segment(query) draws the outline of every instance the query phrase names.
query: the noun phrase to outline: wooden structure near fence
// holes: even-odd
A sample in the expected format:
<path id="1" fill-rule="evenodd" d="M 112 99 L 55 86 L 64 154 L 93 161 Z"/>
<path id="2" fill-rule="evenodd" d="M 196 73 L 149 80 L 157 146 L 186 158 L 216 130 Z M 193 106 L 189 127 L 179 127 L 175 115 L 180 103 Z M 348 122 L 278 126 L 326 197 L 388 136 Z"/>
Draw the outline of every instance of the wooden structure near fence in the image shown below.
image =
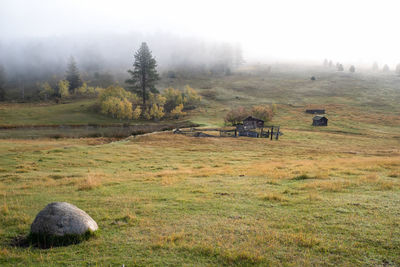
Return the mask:
<path id="1" fill-rule="evenodd" d="M 198 137 L 243 137 L 262 138 L 266 138 L 272 140 L 275 138 L 275 140 L 278 140 L 280 135 L 284 135 L 280 130 L 280 126 L 265 126 L 264 121 L 251 117 L 247 117 L 243 122 L 243 124 L 237 124 L 234 129 L 220 128 L 203 128 L 175 129 L 174 132 L 176 134 L 184 134 L 189 136 Z"/>

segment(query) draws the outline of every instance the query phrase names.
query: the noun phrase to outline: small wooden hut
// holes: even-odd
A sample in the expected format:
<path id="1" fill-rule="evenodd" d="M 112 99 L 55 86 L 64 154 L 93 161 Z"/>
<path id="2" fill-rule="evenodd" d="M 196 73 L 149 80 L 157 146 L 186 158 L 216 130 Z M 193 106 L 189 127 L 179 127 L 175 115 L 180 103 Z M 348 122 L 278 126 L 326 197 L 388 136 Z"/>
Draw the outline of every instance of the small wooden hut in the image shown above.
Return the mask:
<path id="1" fill-rule="evenodd" d="M 250 116 L 243 120 L 243 126 L 246 130 L 250 129 L 263 128 L 264 126 L 264 121 L 260 119 L 255 118 L 251 116 Z"/>
<path id="2" fill-rule="evenodd" d="M 325 114 L 325 109 L 307 109 L 305 112 L 309 114 Z"/>
<path id="3" fill-rule="evenodd" d="M 312 125 L 315 126 L 328 126 L 328 119 L 324 116 L 323 116 L 318 115 L 313 118 L 313 122 Z"/>

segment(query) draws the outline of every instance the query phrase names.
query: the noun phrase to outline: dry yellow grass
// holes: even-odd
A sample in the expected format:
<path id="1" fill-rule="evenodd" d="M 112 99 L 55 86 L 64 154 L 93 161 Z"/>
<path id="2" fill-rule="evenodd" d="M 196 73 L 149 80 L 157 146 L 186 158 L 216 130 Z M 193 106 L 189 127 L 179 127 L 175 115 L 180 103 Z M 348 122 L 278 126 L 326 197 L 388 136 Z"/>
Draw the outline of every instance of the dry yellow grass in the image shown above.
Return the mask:
<path id="1" fill-rule="evenodd" d="M 103 177 L 104 179 L 104 174 L 100 173 L 95 173 L 89 172 L 86 178 L 82 179 L 77 182 L 77 186 L 78 190 L 91 190 L 100 186 L 101 186 L 102 182 Z"/>
<path id="2" fill-rule="evenodd" d="M 193 259 L 218 265 L 279 265 L 283 261 L 289 265 L 315 263 L 319 265 L 332 262 L 327 256 L 344 265 L 353 265 L 352 258 L 364 263 L 366 249 L 375 259 L 390 251 L 398 251 L 395 241 L 386 248 L 379 245 L 380 239 L 393 240 L 396 213 L 387 213 L 387 206 L 398 201 L 398 179 L 388 174 L 399 172 L 400 157 L 392 139 L 378 140 L 363 137 L 358 138 L 328 134 L 288 131 L 279 142 L 246 138 L 194 138 L 166 133 L 134 138 L 101 145 L 92 145 L 90 140 L 37 140 L 12 143 L 0 140 L 0 146 L 8 155 L 0 164 L 1 171 L 0 193 L 7 196 L 8 215 L 3 217 L 1 223 L 5 230 L 0 235 L 5 243 L 9 238 L 8 233 L 25 233 L 35 214 L 50 201 L 65 201 L 76 203 L 97 221 L 103 232 L 98 239 L 79 245 L 82 252 L 106 265 L 110 258 L 89 248 L 94 246 L 106 254 L 117 253 L 125 263 L 130 262 L 125 253 L 112 250 L 112 244 L 119 244 L 122 251 L 141 251 L 139 263 L 157 263 L 158 254 L 174 265 L 176 259 Z M 81 260 L 72 247 L 55 249 L 50 257 L 42 259 L 34 250 L 29 257 L 37 263 L 47 264 L 63 253 L 73 260 Z M 12 248 L 5 257 L 10 259 L 26 252 Z M 29 172 L 15 173 L 18 165 Z M 376 228 L 365 227 L 373 221 Z M 324 149 L 326 142 L 331 142 L 328 149 Z M 384 154 L 382 150 L 396 152 Z M 391 262 L 399 263 L 389 256 Z"/>
<path id="3" fill-rule="evenodd" d="M 260 198 L 265 201 L 275 201 L 282 202 L 287 200 L 286 197 L 279 193 L 266 193 L 268 194 L 261 195 L 261 197 Z"/>

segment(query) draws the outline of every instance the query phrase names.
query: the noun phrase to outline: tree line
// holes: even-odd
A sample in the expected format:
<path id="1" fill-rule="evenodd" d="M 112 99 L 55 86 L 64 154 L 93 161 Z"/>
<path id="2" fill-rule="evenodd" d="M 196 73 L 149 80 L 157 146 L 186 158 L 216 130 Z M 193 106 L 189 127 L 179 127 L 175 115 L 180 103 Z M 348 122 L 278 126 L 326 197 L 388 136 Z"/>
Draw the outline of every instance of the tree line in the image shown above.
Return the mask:
<path id="1" fill-rule="evenodd" d="M 158 64 L 144 41 L 134 56 L 133 69 L 129 69 L 128 72 L 131 77 L 125 81 L 128 85 L 128 91 L 119 86 L 112 86 L 101 92 L 98 99 L 98 103 L 101 113 L 110 115 L 115 118 L 124 119 L 132 119 L 159 120 L 165 117 L 178 118 L 186 113 L 183 111 L 194 108 L 200 103 L 201 98 L 194 89 L 187 85 L 183 92 L 173 88 L 167 88 L 161 95 L 156 87 L 156 83 L 160 78 L 156 68 Z"/>
<path id="2" fill-rule="evenodd" d="M 339 62 L 338 61 L 335 65 L 332 60 L 324 59 L 323 63 L 323 67 L 328 68 L 336 68 L 336 70 L 341 72 L 345 70 L 343 64 Z M 374 62 L 371 69 L 372 71 L 377 72 L 381 70 L 381 71 L 386 73 L 390 72 L 390 69 L 388 65 L 386 63 L 380 70 L 378 63 L 376 62 Z M 395 69 L 395 73 L 399 75 L 400 75 L 400 63 L 396 65 Z M 348 70 L 348 71 L 352 73 L 356 72 L 356 69 L 354 65 L 351 65 Z"/>

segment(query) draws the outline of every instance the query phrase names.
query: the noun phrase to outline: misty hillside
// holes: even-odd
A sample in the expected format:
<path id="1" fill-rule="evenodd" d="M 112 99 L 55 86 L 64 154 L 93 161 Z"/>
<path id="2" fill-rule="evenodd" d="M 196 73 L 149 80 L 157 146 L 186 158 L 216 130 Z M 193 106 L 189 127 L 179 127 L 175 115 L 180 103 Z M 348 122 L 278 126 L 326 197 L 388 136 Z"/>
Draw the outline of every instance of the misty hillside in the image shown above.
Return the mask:
<path id="1" fill-rule="evenodd" d="M 0 0 L 0 266 L 354 266 L 400 266 L 400 46 L 398 14 L 400 9 L 399 0 L 371 1 L 269 0 L 237 1 L 128 0 Z"/>

